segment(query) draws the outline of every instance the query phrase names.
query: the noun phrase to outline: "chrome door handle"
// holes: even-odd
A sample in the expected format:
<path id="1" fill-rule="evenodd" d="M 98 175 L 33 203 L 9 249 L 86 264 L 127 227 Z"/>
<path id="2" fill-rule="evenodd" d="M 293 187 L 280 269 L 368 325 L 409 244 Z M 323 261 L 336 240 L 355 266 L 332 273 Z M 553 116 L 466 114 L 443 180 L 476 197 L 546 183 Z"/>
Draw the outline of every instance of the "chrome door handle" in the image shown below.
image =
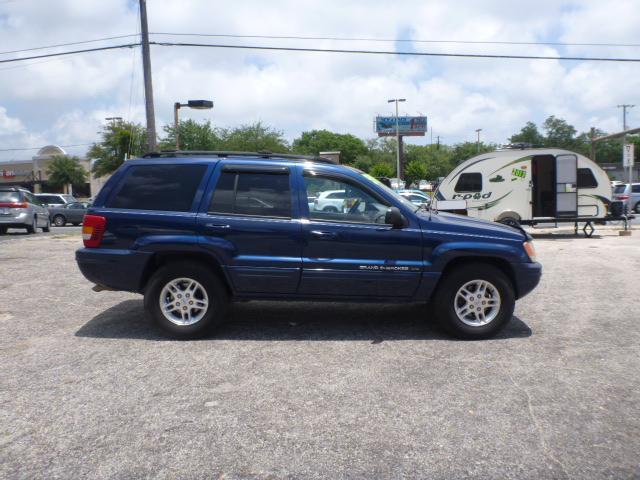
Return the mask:
<path id="1" fill-rule="evenodd" d="M 205 227 L 209 229 L 222 230 L 228 229 L 232 227 L 228 224 L 220 224 L 208 223 L 204 225 L 206 226 Z"/>
<path id="2" fill-rule="evenodd" d="M 333 239 L 337 237 L 337 233 L 333 232 L 322 231 L 316 230 L 314 230 L 310 232 L 312 237 L 319 239 Z"/>

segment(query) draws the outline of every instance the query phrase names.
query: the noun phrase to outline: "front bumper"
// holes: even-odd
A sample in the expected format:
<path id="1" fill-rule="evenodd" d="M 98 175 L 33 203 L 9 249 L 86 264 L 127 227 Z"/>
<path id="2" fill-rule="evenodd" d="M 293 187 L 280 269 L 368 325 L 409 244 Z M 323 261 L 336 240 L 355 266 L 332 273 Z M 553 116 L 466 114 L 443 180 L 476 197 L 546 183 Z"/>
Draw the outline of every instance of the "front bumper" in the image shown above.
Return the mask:
<path id="1" fill-rule="evenodd" d="M 150 253 L 116 249 L 82 248 L 76 251 L 76 261 L 83 275 L 90 281 L 96 284 L 116 290 L 129 291 L 139 293 L 142 287 L 142 281 L 148 262 L 151 257 Z"/>
<path id="2" fill-rule="evenodd" d="M 536 261 L 532 263 L 516 263 L 512 264 L 515 279 L 516 295 L 518 299 L 523 297 L 532 291 L 539 284 L 542 273 L 542 265 Z"/>

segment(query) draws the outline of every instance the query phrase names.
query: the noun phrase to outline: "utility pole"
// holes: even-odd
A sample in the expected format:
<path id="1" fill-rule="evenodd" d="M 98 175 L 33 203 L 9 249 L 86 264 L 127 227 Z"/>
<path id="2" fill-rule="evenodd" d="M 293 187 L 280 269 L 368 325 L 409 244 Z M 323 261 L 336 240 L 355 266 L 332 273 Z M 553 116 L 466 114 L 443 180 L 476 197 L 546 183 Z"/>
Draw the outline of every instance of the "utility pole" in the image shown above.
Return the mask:
<path id="1" fill-rule="evenodd" d="M 149 152 L 156 151 L 156 137 L 155 118 L 153 94 L 151 70 L 149 39 L 147 15 L 146 4 L 146 0 L 139 0 L 141 27 L 141 36 L 145 97 L 147 133 L 147 147 Z"/>
<path id="2" fill-rule="evenodd" d="M 398 103 L 407 101 L 403 98 L 397 98 L 388 100 L 388 104 L 389 103 L 395 102 L 395 117 L 396 129 L 397 151 L 397 166 L 396 173 L 398 179 L 401 179 L 401 146 L 400 141 L 401 143 L 401 138 L 399 132 L 399 122 Z"/>
<path id="3" fill-rule="evenodd" d="M 437 140 L 437 150 L 441 149 L 440 148 L 440 136 L 438 135 L 436 136 Z"/>
<path id="4" fill-rule="evenodd" d="M 477 133 L 477 140 L 476 144 L 477 148 L 477 153 L 479 153 L 480 147 L 480 133 L 482 130 L 483 129 L 479 128 L 474 131 Z"/>

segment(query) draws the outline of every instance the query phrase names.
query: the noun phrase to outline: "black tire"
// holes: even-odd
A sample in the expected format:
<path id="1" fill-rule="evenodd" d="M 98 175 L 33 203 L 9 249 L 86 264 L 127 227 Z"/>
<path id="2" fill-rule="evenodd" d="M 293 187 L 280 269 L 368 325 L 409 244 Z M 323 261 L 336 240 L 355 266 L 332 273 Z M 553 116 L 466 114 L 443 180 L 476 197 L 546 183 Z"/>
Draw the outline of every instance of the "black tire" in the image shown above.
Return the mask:
<path id="1" fill-rule="evenodd" d="M 516 218 L 512 217 L 507 217 L 498 221 L 498 223 L 515 228 L 519 228 L 520 225 L 518 220 Z"/>
<path id="2" fill-rule="evenodd" d="M 433 299 L 433 310 L 438 321 L 447 332 L 458 338 L 471 340 L 488 338 L 496 334 L 509 322 L 512 317 L 515 305 L 515 297 L 513 285 L 507 276 L 499 269 L 491 265 L 479 263 L 475 263 L 460 266 L 447 273 L 440 283 Z M 500 296 L 500 306 L 495 317 L 489 323 L 479 326 L 469 325 L 461 320 L 456 312 L 456 296 L 463 285 L 475 280 L 482 280 L 488 282 L 497 289 Z"/>
<path id="3" fill-rule="evenodd" d="M 211 331 L 214 327 L 222 323 L 229 304 L 229 297 L 225 285 L 211 269 L 206 266 L 190 261 L 174 262 L 165 265 L 158 269 L 149 281 L 144 293 L 144 303 L 147 314 L 150 318 L 164 333 L 173 338 L 180 339 L 190 339 L 201 338 Z M 190 325 L 179 325 L 169 320 L 162 312 L 160 306 L 160 297 L 165 286 L 172 280 L 186 278 L 195 280 L 203 287 L 209 300 L 209 304 L 203 317 L 198 321 Z"/>
<path id="4" fill-rule="evenodd" d="M 53 224 L 57 227 L 61 227 L 66 225 L 66 218 L 62 215 L 58 214 L 53 217 Z"/>
<path id="5" fill-rule="evenodd" d="M 44 228 L 43 226 L 43 232 L 47 233 L 50 232 L 50 228 L 51 224 L 50 223 L 50 219 L 47 219 L 47 223 L 46 224 Z"/>
<path id="6" fill-rule="evenodd" d="M 638 202 L 635 206 L 635 208 L 634 209 L 636 214 L 640 214 L 640 202 Z"/>
<path id="7" fill-rule="evenodd" d="M 32 220 L 32 224 L 31 225 L 26 227 L 27 233 L 30 234 L 35 234 L 37 229 L 37 220 L 35 216 L 34 216 Z"/>
<path id="8" fill-rule="evenodd" d="M 74 226 L 78 226 L 81 224 L 77 222 L 75 222 L 71 224 Z"/>
<path id="9" fill-rule="evenodd" d="M 3 226 L 4 227 L 0 227 L 0 235 L 3 235 L 7 233 L 8 228 Z"/>

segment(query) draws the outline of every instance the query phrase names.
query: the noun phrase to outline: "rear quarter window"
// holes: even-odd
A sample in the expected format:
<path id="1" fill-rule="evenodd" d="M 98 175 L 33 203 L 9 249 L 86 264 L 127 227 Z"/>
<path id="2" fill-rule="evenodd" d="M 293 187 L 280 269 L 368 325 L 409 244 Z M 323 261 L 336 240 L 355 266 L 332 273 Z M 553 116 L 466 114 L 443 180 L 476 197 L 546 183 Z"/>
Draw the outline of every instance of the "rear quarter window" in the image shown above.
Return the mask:
<path id="1" fill-rule="evenodd" d="M 626 185 L 618 185 L 614 187 L 614 194 L 622 194 L 624 193 L 626 189 Z"/>
<path id="2" fill-rule="evenodd" d="M 207 165 L 180 165 L 171 164 L 167 165 L 136 165 L 129 168 L 120 182 L 119 186 L 109 200 L 106 206 L 112 208 L 185 212 L 190 211 L 197 190 L 207 169 Z"/>

